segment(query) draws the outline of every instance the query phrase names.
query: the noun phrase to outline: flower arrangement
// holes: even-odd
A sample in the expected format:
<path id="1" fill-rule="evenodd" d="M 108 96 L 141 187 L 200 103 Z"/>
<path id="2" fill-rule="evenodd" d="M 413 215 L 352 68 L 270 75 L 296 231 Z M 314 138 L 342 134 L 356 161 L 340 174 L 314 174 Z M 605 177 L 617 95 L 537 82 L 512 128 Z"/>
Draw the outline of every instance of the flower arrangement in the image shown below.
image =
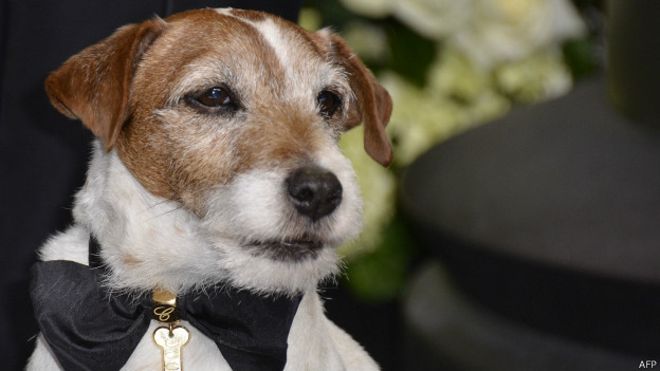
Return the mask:
<path id="1" fill-rule="evenodd" d="M 317 29 L 326 24 L 334 24 L 355 52 L 369 65 L 393 97 L 394 108 L 388 130 L 394 149 L 394 164 L 387 170 L 372 162 L 362 150 L 362 134 L 359 128 L 349 132 L 342 138 L 342 147 L 355 166 L 365 202 L 364 231 L 359 238 L 340 249 L 349 262 L 347 272 L 348 284 L 362 299 L 385 300 L 395 297 L 405 282 L 407 267 L 417 250 L 397 211 L 396 199 L 398 175 L 403 168 L 432 146 L 463 131 L 501 116 L 518 104 L 530 104 L 562 95 L 571 88 L 576 69 L 590 63 L 579 57 L 574 67 L 566 61 L 576 54 L 589 57 L 588 53 L 579 53 L 588 35 L 587 28 L 573 3 L 567 0 L 317 0 L 308 2 L 301 13 L 300 22 L 304 28 Z"/>

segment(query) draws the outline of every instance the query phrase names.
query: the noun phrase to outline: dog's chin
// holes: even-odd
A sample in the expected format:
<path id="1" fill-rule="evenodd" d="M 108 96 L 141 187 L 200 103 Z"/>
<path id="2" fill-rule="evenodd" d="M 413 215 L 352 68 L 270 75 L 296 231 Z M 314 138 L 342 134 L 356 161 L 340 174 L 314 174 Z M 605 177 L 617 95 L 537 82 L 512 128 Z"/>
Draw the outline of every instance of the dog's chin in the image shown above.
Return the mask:
<path id="1" fill-rule="evenodd" d="M 256 256 L 263 256 L 277 261 L 290 262 L 297 262 L 305 260 L 313 260 L 317 258 L 320 252 L 327 244 L 323 240 L 311 237 L 304 237 L 300 238 L 284 238 L 261 240 L 251 240 L 242 246 L 249 250 Z"/>
<path id="2" fill-rule="evenodd" d="M 314 290 L 319 282 L 333 278 L 340 270 L 340 261 L 337 255 L 334 243 L 314 238 L 299 237 L 301 238 L 264 238 L 263 240 L 225 241 L 214 245 L 222 252 L 221 265 L 226 277 L 233 286 L 268 295 L 276 293 L 288 295 Z"/>

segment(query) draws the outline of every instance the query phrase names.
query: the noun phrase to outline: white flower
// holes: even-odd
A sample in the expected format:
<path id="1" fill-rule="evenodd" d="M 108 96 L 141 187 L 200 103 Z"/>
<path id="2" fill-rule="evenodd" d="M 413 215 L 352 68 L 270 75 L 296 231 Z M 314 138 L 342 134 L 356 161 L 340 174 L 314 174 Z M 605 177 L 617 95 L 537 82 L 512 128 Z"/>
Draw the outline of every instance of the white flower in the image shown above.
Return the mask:
<path id="1" fill-rule="evenodd" d="M 560 51 L 556 49 L 551 49 L 533 54 L 526 58 L 511 63 L 503 64 L 494 71 L 495 80 L 500 90 L 516 100 L 527 103 L 553 98 L 562 95 L 568 91 L 572 85 L 572 77 L 563 62 Z"/>
<path id="2" fill-rule="evenodd" d="M 541 49 L 553 46 L 566 39 L 582 35 L 586 29 L 570 0 L 376 0 L 340 0 L 347 8 L 357 13 L 373 17 L 381 17 L 392 14 L 422 35 L 437 40 L 446 40 L 483 68 L 488 69 L 500 63 L 525 57 Z"/>
<path id="3" fill-rule="evenodd" d="M 469 60 L 451 48 L 441 52 L 429 72 L 429 85 L 425 88 L 417 88 L 393 73 L 382 74 L 379 79 L 391 94 L 394 103 L 391 121 L 387 132 L 395 139 L 394 160 L 397 165 L 406 166 L 433 145 L 477 124 L 485 122 L 501 115 L 509 109 L 508 100 L 494 90 L 491 75 L 473 67 Z"/>
<path id="4" fill-rule="evenodd" d="M 342 4 L 348 9 L 356 13 L 371 17 L 380 18 L 392 14 L 421 34 L 427 37 L 439 40 L 447 36 L 447 34 L 457 28 L 467 20 L 470 14 L 470 8 L 469 4 L 472 0 L 457 1 L 453 0 L 403 0 L 399 1 L 393 0 L 341 0 Z"/>
<path id="5" fill-rule="evenodd" d="M 469 20 L 472 12 L 471 5 L 473 0 L 406 0 L 404 1 L 394 1 L 393 10 L 394 15 L 409 26 L 424 36 L 437 40 L 441 40 L 459 28 Z"/>
<path id="6" fill-rule="evenodd" d="M 388 129 L 389 136 L 394 139 L 394 161 L 399 165 L 406 165 L 413 161 L 416 157 L 441 139 L 448 137 L 460 121 L 461 111 L 449 100 L 442 96 L 433 97 L 426 91 L 412 85 L 398 76 L 392 73 L 383 75 L 379 79 L 390 93 L 394 102 L 392 115 Z"/>
<path id="7" fill-rule="evenodd" d="M 394 1 L 392 0 L 341 0 L 341 3 L 348 9 L 356 13 L 371 17 L 378 18 L 386 16 L 391 12 Z"/>
<path id="8" fill-rule="evenodd" d="M 471 61 L 464 55 L 458 52 L 456 49 L 446 47 L 441 49 L 430 68 L 428 76 L 428 88 L 431 94 L 446 96 L 453 96 L 463 100 L 471 100 L 486 90 L 490 88 L 491 82 L 490 73 L 475 67 Z"/>
<path id="9" fill-rule="evenodd" d="M 471 0 L 462 2 L 466 4 L 474 4 L 472 16 L 467 24 L 454 30 L 448 39 L 449 43 L 467 55 L 479 65 L 487 69 L 501 63 L 526 57 L 536 51 L 553 46 L 565 39 L 581 35 L 584 31 L 584 25 L 570 2 L 566 0 Z"/>
<path id="10" fill-rule="evenodd" d="M 377 61 L 386 58 L 388 51 L 387 38 L 383 29 L 372 25 L 368 23 L 359 21 L 352 21 L 346 25 L 341 34 L 354 52 L 356 52 L 361 58 L 367 62 L 372 61 Z"/>

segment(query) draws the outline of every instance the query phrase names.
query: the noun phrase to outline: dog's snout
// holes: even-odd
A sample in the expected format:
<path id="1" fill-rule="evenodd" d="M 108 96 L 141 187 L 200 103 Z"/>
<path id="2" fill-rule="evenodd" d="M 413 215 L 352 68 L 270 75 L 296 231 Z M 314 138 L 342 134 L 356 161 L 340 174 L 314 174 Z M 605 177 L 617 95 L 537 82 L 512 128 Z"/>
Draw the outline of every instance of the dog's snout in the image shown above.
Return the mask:
<path id="1" fill-rule="evenodd" d="M 313 166 L 309 166 L 296 169 L 286 178 L 286 186 L 290 200 L 298 212 L 310 218 L 315 221 L 333 212 L 341 202 L 343 189 L 340 182 L 334 174 L 322 168 Z"/>

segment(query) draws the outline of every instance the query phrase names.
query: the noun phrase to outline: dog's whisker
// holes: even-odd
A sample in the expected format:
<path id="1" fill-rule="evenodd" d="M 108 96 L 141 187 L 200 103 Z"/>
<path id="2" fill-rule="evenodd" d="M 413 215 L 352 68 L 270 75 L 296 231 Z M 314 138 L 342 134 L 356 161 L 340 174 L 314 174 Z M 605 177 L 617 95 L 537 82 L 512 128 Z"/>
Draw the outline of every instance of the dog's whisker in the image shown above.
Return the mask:
<path id="1" fill-rule="evenodd" d="M 145 212 L 159 206 L 172 201 L 164 199 L 157 202 L 150 204 L 149 205 L 145 210 Z M 144 199 L 146 202 L 147 198 L 146 197 L 141 195 Z"/>
<path id="2" fill-rule="evenodd" d="M 178 205 L 176 206 L 163 212 L 153 215 L 149 218 L 146 220 L 152 220 L 163 217 L 177 211 L 182 209 L 183 207 L 183 205 Z"/>

